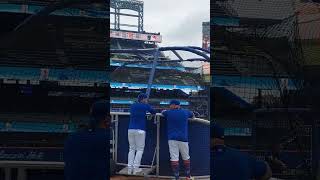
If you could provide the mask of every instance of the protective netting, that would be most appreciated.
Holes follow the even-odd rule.
[[[309,83],[305,78],[305,67],[309,66],[317,61],[315,55],[320,51],[316,47],[320,29],[315,30],[318,26],[314,22],[319,13],[319,5],[315,3],[299,3],[295,1],[238,1],[217,1],[214,6],[217,10],[212,19],[213,40],[215,56],[213,66],[213,96],[216,100],[214,104],[214,119],[224,126],[229,137],[227,141],[231,145],[252,153],[263,159],[272,151],[272,147],[276,144],[280,145],[283,161],[287,164],[287,169],[279,171],[275,170],[275,176],[285,178],[306,179],[310,178],[312,167],[312,131],[315,127],[314,119],[311,115],[310,102],[307,98],[306,89]],[[234,108],[233,115],[227,108]],[[310,22],[304,22],[307,18]]]
[[[79,1],[16,1],[0,2],[0,22],[1,26],[0,35],[0,90],[1,101],[0,120],[1,146],[24,147],[62,147],[66,136],[70,133],[88,124],[90,106],[96,99],[108,98],[108,81],[107,70],[108,66],[106,58],[107,54],[106,48],[107,30],[104,25],[108,21],[105,2],[98,3]]]

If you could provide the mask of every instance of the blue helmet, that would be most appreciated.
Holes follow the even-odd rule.
[[[180,102],[177,100],[171,100],[170,103],[170,105],[180,105]]]
[[[140,93],[137,98],[139,103],[140,102],[142,101],[142,100],[147,98],[147,95],[144,93]]]

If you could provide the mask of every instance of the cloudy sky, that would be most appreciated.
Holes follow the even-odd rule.
[[[163,46],[202,46],[202,22],[210,21],[210,0],[144,0],[144,30],[147,32],[156,33],[161,32],[163,42],[158,45]],[[130,17],[121,17],[121,23],[130,24],[136,24],[138,19]],[[185,65],[190,66],[199,66],[199,63],[184,63]],[[183,53],[181,57],[195,57],[192,55],[187,53]],[[122,13],[129,13],[130,11],[123,10]],[[165,54],[171,57],[173,57],[172,54]],[[130,30],[137,30],[134,28]],[[109,19],[112,20],[113,16]]]
[[[189,45],[202,46],[202,22],[209,21],[210,13],[210,0],[144,0],[144,29],[148,32],[160,32],[163,37],[163,41],[160,46],[167,46],[180,45],[184,46]]]
[[[210,0],[144,0],[144,30],[148,32],[161,32],[163,42],[159,46],[202,46],[202,22],[209,21],[210,19]],[[203,63],[197,62],[193,62],[191,63],[184,63],[185,66],[198,67]],[[193,55],[186,53],[182,54],[183,57],[193,57]],[[172,54],[166,54],[171,57],[172,57]]]

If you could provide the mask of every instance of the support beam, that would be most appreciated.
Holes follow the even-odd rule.
[[[4,170],[5,180],[11,180],[12,179],[11,176],[11,172],[12,172],[10,167],[8,167],[4,168]]]
[[[26,169],[21,167],[22,168],[18,168],[17,180],[27,180],[27,178]]]

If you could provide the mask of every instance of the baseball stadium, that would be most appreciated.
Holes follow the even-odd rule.
[[[219,123],[225,130],[225,141],[226,145],[252,155],[261,160],[265,160],[271,168],[274,179],[310,180],[319,178],[319,163],[318,104],[317,80],[319,72],[319,38],[320,33],[319,22],[320,8],[319,3],[310,1],[286,0],[277,1],[231,0],[216,0],[211,5],[211,33],[213,46],[211,46],[214,56],[211,68],[212,75],[211,94],[212,103],[210,116],[213,122]],[[277,163],[271,158],[275,152],[278,156]]]
[[[25,180],[29,179],[36,180],[51,180],[64,179],[63,167],[63,153],[64,141],[67,136],[87,122],[91,105],[97,99],[108,98],[108,93],[106,58],[108,54],[106,50],[107,30],[106,26],[109,16],[106,3],[90,3],[88,1],[23,0],[0,1],[0,36],[1,40],[0,59],[0,89],[1,93],[0,148],[0,180]]]
[[[178,100],[183,108],[193,111],[196,117],[189,122],[189,138],[191,169],[192,176],[196,179],[209,179],[210,175],[209,120],[209,86],[210,88],[209,69],[210,53],[208,48],[209,44],[210,28],[209,23],[205,23],[198,28],[203,30],[203,47],[196,47],[185,45],[181,45],[165,47],[160,44],[167,40],[159,33],[146,32],[144,29],[144,2],[136,0],[111,0],[110,9],[110,82],[111,92],[110,99],[112,120],[111,143],[112,158],[115,163],[114,168],[115,174],[131,177],[134,179],[146,178],[157,179],[173,179],[172,172],[170,165],[170,159],[168,147],[168,140],[166,137],[166,122],[159,112],[168,108],[171,100]],[[147,122],[147,128],[145,146],[141,162],[142,172],[135,175],[128,175],[128,171],[127,167],[129,146],[128,141],[128,128],[130,113],[130,106],[135,102],[137,97],[141,93],[145,93],[148,97],[149,104],[155,109],[157,113],[155,117]],[[189,67],[184,65],[184,62],[199,62],[205,64],[198,67]],[[183,56],[184,51],[194,55],[191,57],[187,57]],[[184,177],[184,170],[181,166],[180,173]],[[131,17],[132,21],[125,21],[126,17]]]
[[[203,48],[188,46],[161,47],[162,37],[160,33],[148,33],[143,30],[143,2],[135,0],[110,0],[110,11],[106,10],[108,6],[100,1],[94,1],[16,0],[0,2],[1,44],[0,56],[1,60],[0,73],[1,100],[0,143],[0,179],[11,180],[64,179],[63,146],[67,136],[78,129],[85,127],[88,123],[90,106],[98,99],[110,97],[112,121],[110,137],[110,150],[111,158],[116,162],[115,173],[121,175],[127,164],[128,148],[127,130],[129,115],[128,109],[140,92],[147,92],[150,104],[159,112],[167,108],[170,101],[176,99],[180,101],[182,107],[192,110],[197,117],[190,120],[189,130],[191,162],[191,174],[197,179],[208,179],[210,175],[209,160],[209,101],[209,81],[208,65],[195,68],[185,67],[182,62],[186,61],[209,62],[210,56],[208,48],[208,22],[204,28],[206,33]],[[146,124],[150,130],[147,135],[145,151],[142,161],[143,172],[132,178],[145,178],[166,179],[171,178],[171,173],[167,140],[164,135],[166,124],[160,114],[158,114]],[[124,24],[119,21],[124,16],[129,16],[137,19],[137,24]],[[186,58],[181,55],[181,51],[195,54],[197,58]],[[111,56],[107,61],[106,41]],[[174,58],[166,56],[166,51],[174,54]],[[126,30],[126,27],[136,27],[136,30]],[[108,19],[110,23],[110,30],[107,29]],[[128,9],[129,13],[119,12]],[[181,173],[183,177],[183,168]]]

